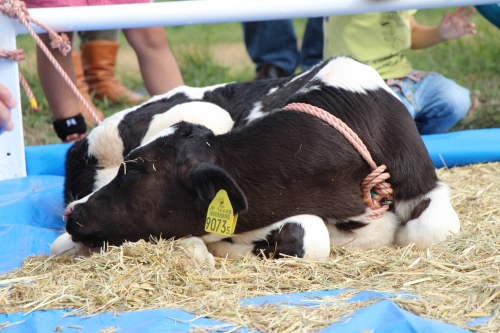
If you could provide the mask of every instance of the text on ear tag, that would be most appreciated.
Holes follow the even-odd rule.
[[[206,232],[218,234],[228,236],[234,233],[238,216],[233,214],[233,209],[226,191],[222,189],[217,192],[215,197],[210,204],[208,209],[207,214],[205,225],[205,230]]]

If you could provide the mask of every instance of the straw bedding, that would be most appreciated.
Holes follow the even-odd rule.
[[[403,249],[393,246],[367,251],[332,248],[331,255],[326,262],[315,262],[294,258],[275,260],[261,260],[248,257],[237,260],[216,259],[216,269],[195,265],[188,252],[175,241],[161,240],[151,243],[143,242],[127,243],[120,247],[111,247],[106,251],[87,258],[34,256],[26,259],[21,268],[0,276],[0,313],[27,312],[45,309],[74,309],[71,314],[86,315],[109,311],[129,311],[162,307],[183,309],[198,315],[223,320],[238,327],[245,327],[266,332],[313,332],[340,320],[346,321],[354,310],[366,306],[369,302],[341,304],[357,292],[351,290],[336,298],[318,300],[318,307],[240,306],[239,299],[281,293],[347,288],[413,294],[414,298],[394,296],[393,301],[403,308],[421,316],[438,320],[479,332],[498,332],[500,328],[500,204],[500,162],[437,170],[439,178],[451,186],[453,193],[452,202],[462,222],[462,234],[426,250],[414,250],[411,244]],[[471,328],[465,324],[480,316],[494,316],[485,325]],[[0,327],[14,324],[0,322]],[[110,327],[107,332],[115,332],[117,328]]]

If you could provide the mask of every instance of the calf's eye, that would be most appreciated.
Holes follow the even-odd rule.
[[[133,174],[135,175],[139,174],[143,174],[144,172],[143,170],[132,168],[128,168],[127,173]]]
[[[146,173],[145,170],[140,169],[136,168],[128,168],[123,172],[122,176],[121,176],[124,181],[128,182],[138,180],[142,175]]]

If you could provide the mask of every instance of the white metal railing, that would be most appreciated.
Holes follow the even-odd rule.
[[[168,26],[251,21],[340,15],[382,11],[391,11],[409,9],[423,9],[497,3],[499,0],[448,0],[444,1],[428,0],[257,0],[246,1],[226,0],[194,0],[185,1],[139,4],[78,7],[43,8],[30,10],[31,16],[43,22],[56,31],[78,31],[157,26]],[[0,180],[26,176],[19,83],[18,78],[18,66],[16,62],[0,59],[0,81],[12,91],[19,105],[12,112],[15,130],[0,135]],[[19,23],[0,14],[0,49],[11,50],[16,49],[16,35],[26,33],[26,29]],[[34,26],[35,31],[42,32],[38,27]]]
[[[117,5],[109,5],[94,7],[75,7],[45,8],[31,10],[32,16],[43,22],[56,31],[74,31],[161,26],[168,26],[250,21],[280,19],[329,16],[381,11],[389,11],[409,9],[423,9],[494,3],[499,1],[485,0],[448,0],[444,1],[434,0],[253,0],[247,1],[227,0],[198,1],[182,1],[141,4]],[[16,33],[26,33],[24,28],[19,23],[16,27]]]

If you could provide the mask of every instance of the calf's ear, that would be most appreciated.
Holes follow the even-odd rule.
[[[191,169],[188,174],[188,178],[197,192],[199,199],[203,206],[207,208],[216,195],[219,190],[224,189],[228,194],[234,213],[238,214],[247,210],[247,201],[243,192],[231,176],[223,169],[213,164],[204,162],[198,164]]]

